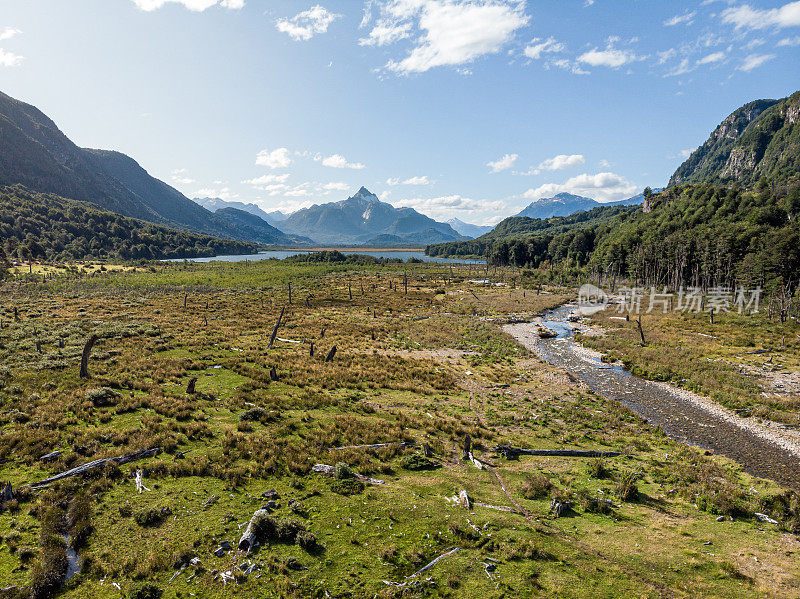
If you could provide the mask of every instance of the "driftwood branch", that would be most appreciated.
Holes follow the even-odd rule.
[[[613,451],[584,450],[566,449],[526,449],[518,448],[507,445],[501,445],[494,449],[508,459],[513,459],[521,455],[544,456],[567,457],[590,457],[594,458],[607,457],[615,457],[623,454],[621,452]]]
[[[34,489],[49,485],[51,483],[88,472],[112,462],[120,465],[154,456],[162,450],[157,447],[133,452],[115,457],[98,459],[47,478],[30,484],[30,488]]]

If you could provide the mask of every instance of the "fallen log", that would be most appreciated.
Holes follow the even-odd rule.
[[[508,459],[515,459],[520,455],[544,456],[565,457],[590,457],[594,458],[609,457],[614,457],[622,455],[622,452],[612,451],[585,450],[565,449],[526,449],[518,448],[507,445],[500,445],[494,450]]]
[[[327,476],[334,476],[334,466],[320,463],[313,466],[311,472]],[[362,482],[375,485],[386,485],[386,481],[371,478],[366,476],[355,473],[353,473],[353,477]]]
[[[442,560],[448,557],[453,555],[461,550],[460,546],[453,549],[439,556],[424,566],[419,570],[413,574],[407,577],[407,580],[412,579],[422,574],[433,567]]]
[[[332,447],[328,450],[336,450],[359,449],[377,449],[397,444],[401,447],[409,446],[414,445],[413,441],[394,441],[385,443],[358,445],[346,446]]]
[[[51,483],[88,472],[92,470],[103,466],[108,463],[112,462],[120,465],[154,456],[160,452],[162,448],[154,448],[141,450],[110,458],[102,458],[65,471],[58,474],[30,484],[30,488],[34,489],[46,486]]]

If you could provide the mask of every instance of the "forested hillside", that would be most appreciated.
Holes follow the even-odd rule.
[[[620,217],[624,218],[638,211],[638,206],[607,206],[576,213],[568,216],[539,219],[527,217],[510,217],[500,222],[492,231],[473,240],[429,245],[426,249],[426,254],[432,256],[490,256],[497,245],[498,255],[495,259],[500,263],[511,245],[517,245],[516,240],[534,237],[540,238],[537,243],[547,245],[555,238],[572,239],[573,232],[613,222]]]
[[[219,239],[161,226],[112,213],[91,204],[63,198],[50,194],[35,193],[21,186],[0,188],[0,246],[8,259],[39,260],[111,259],[116,260],[155,259],[211,256],[215,255],[252,253],[261,248],[258,244]]]
[[[789,186],[800,182],[800,91],[782,100],[759,100],[746,104],[729,115],[714,131],[706,142],[699,148],[676,170],[669,182],[670,186],[686,183],[738,184],[749,187],[755,185],[760,179],[765,179],[773,186]]]

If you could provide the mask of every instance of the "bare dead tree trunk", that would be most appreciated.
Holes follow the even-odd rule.
[[[320,338],[323,338],[325,334],[325,328],[323,328],[321,329]]]
[[[310,300],[310,296],[307,296],[305,301],[306,305],[306,307],[311,308],[312,306]]]
[[[288,302],[290,306],[292,303],[292,295],[291,282],[289,282],[288,285]]]
[[[285,311],[285,305],[281,310],[279,317],[275,325],[269,341],[268,348],[272,347],[275,339]]]
[[[192,377],[189,381],[187,385],[186,392],[188,394],[194,394],[196,393],[195,388],[196,383],[198,379],[197,377]]]
[[[310,343],[310,357],[313,357],[314,353],[314,343],[312,340]]]
[[[19,320],[18,310],[16,306],[13,308],[14,314],[14,321],[16,322],[20,321]]]
[[[88,362],[92,348],[98,339],[98,336],[93,334],[89,338],[84,347],[81,360],[80,367],[79,378],[90,378],[88,371]]]
[[[332,362],[338,348],[334,345],[330,350],[327,355],[325,359],[325,362]]]
[[[462,460],[470,460],[471,446],[471,438],[469,434],[466,434],[463,445],[463,451]]]
[[[184,303],[183,307],[185,311],[187,308],[188,293],[185,293],[184,298]]]
[[[408,279],[406,274],[405,272],[403,277],[404,289],[404,293],[407,294],[408,290]]]
[[[277,374],[276,368],[273,366],[270,371],[270,380],[274,382],[278,382],[279,378]]]
[[[348,290],[349,298],[352,302],[352,296],[351,283],[348,279]]]
[[[641,340],[642,345],[645,345],[646,343],[644,334],[641,319],[641,315],[639,315],[637,319],[637,324],[638,330]]]

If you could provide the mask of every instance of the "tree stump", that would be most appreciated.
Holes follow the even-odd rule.
[[[337,347],[334,345],[330,350],[327,355],[325,359],[325,362],[332,362],[337,350]]]
[[[88,371],[88,362],[92,348],[98,339],[97,335],[93,334],[88,340],[84,347],[80,365],[79,378],[90,378]]]

